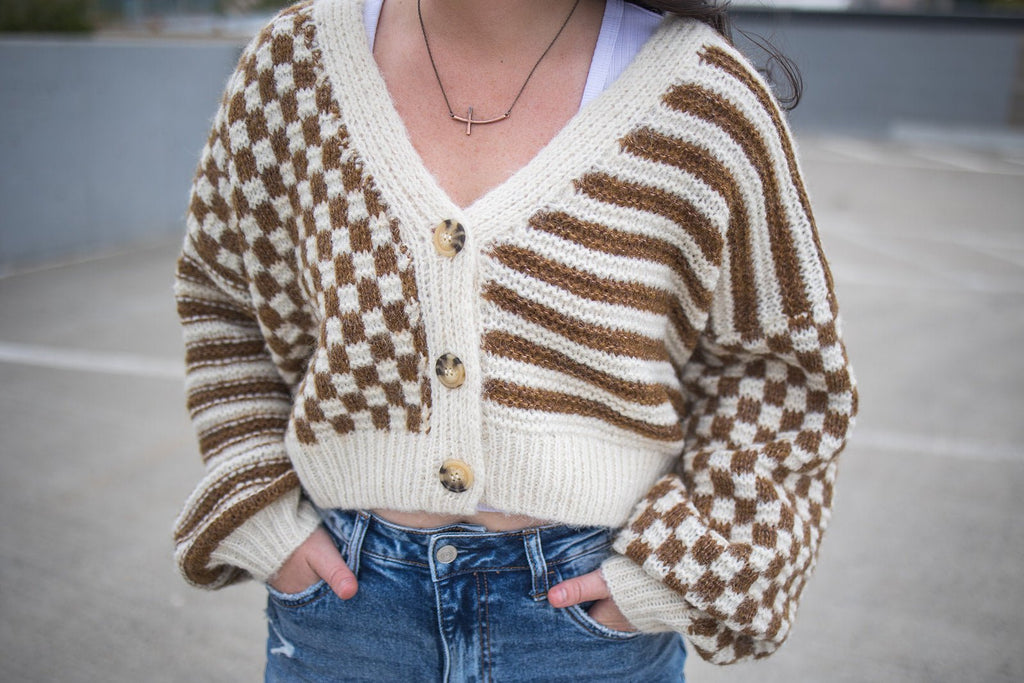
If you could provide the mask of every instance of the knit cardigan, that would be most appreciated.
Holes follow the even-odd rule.
[[[187,581],[213,589],[247,576],[267,580],[320,523],[314,507],[379,508],[470,516],[481,505],[572,525],[602,525],[621,529],[602,571],[618,607],[642,631],[682,631],[703,657],[721,663],[770,654],[786,639],[829,516],[836,465],[856,411],[856,393],[840,333],[833,289],[786,124],[763,81],[725,40],[704,24],[668,16],[618,81],[578,113],[530,163],[466,208],[447,198],[415,152],[366,43],[360,0],[318,0],[284,10],[250,43],[226,89],[195,178],[175,289],[186,342],[187,398],[207,471],[176,523],[177,559]],[[438,251],[433,242],[435,227],[447,221],[465,231],[461,250]],[[464,490],[445,488],[438,472],[455,459],[473,476]],[[452,389],[434,373],[439,358],[458,357],[465,381]]]

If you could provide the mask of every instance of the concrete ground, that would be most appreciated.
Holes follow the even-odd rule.
[[[779,653],[762,663],[717,669],[692,658],[687,667],[690,681],[899,681],[1024,681],[1024,355],[1024,154],[945,146],[819,138],[801,140],[805,169],[844,311],[848,343],[861,386],[862,412],[855,437],[843,457],[833,521],[791,638]],[[176,575],[171,558],[170,528],[180,505],[201,472],[182,402],[180,344],[169,290],[176,243],[0,278],[0,680],[33,682],[254,681],[261,677],[264,631],[261,587],[250,585],[210,594],[189,588]]]

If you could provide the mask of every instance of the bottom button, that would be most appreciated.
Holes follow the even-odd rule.
[[[468,490],[473,485],[473,473],[468,464],[458,460],[447,460],[442,465],[439,471],[439,478],[442,484],[447,490],[458,493]]]

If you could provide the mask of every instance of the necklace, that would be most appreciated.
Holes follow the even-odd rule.
[[[439,74],[430,46],[421,10],[421,0],[417,0],[417,11],[422,33],[428,56],[451,119],[466,124],[466,136],[471,135],[472,125],[483,125],[499,122],[509,118],[512,111],[540,63],[544,59],[563,31],[576,10],[580,0],[576,0],[568,15],[552,40],[533,66],[512,102],[504,113],[497,117],[489,119],[473,119],[473,106],[468,107],[467,115],[463,117],[456,115],[451,106]]]

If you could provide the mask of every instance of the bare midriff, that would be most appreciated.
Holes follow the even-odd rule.
[[[375,509],[371,511],[380,518],[398,525],[422,529],[439,527],[462,523],[482,526],[491,531],[510,531],[545,525],[549,522],[531,517],[520,515],[510,515],[495,511],[479,511],[475,514],[466,516],[437,514],[421,512],[410,512],[381,509]]]

